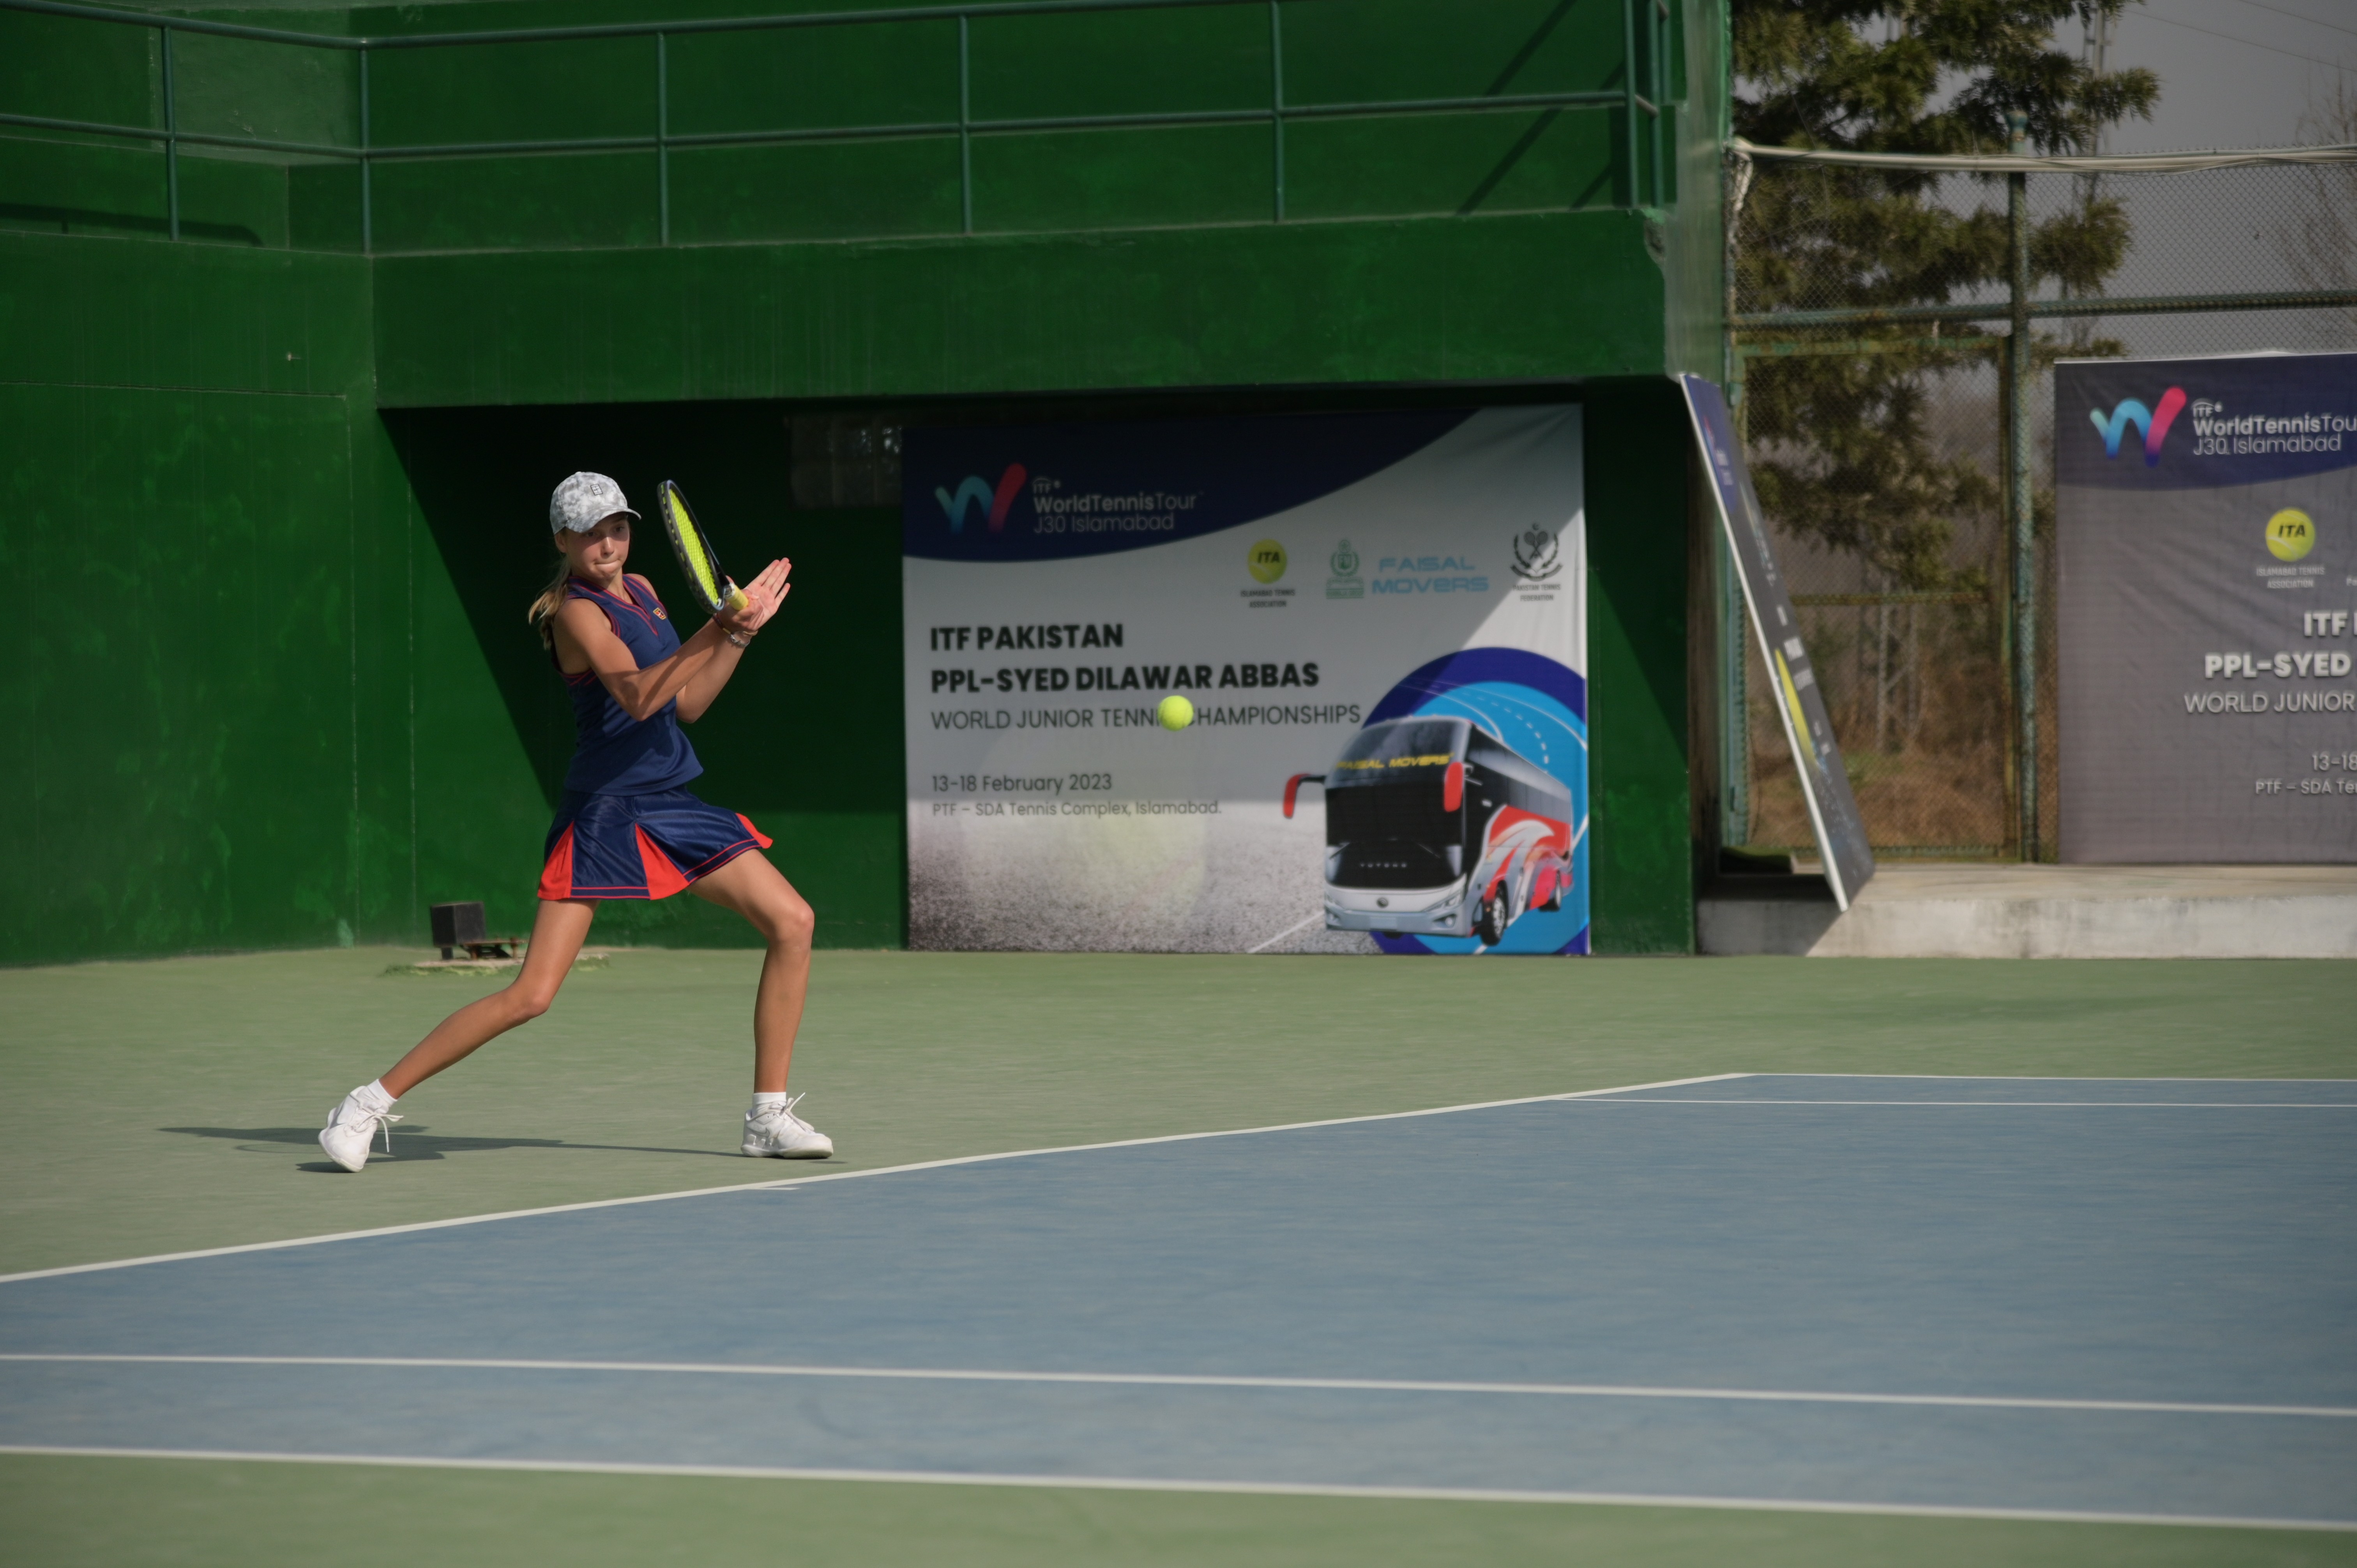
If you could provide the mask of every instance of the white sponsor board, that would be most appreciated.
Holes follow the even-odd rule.
[[[1554,407],[909,431],[904,450],[904,614],[911,946],[940,949],[1585,952],[1588,875],[1584,532],[1580,410]],[[1175,693],[1193,703],[1194,722],[1175,733],[1157,721],[1157,703]]]

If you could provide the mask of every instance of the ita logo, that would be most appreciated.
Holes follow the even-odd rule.
[[[1357,599],[1364,597],[1364,585],[1358,575],[1361,559],[1350,541],[1344,538],[1339,542],[1329,560],[1330,574],[1325,592],[1329,599]]]
[[[1287,553],[1280,542],[1272,539],[1264,539],[1252,545],[1248,553],[1247,563],[1251,575],[1258,582],[1265,585],[1276,583],[1285,574],[1288,564]]]
[[[1514,538],[1512,547],[1514,575],[1520,585],[1534,585],[1549,583],[1561,574],[1562,563],[1556,537],[1539,525],[1534,524]]]
[[[2299,509],[2287,508],[2275,513],[2266,523],[2265,534],[2266,547],[2276,559],[2287,563],[2302,559],[2313,549],[2317,537],[2317,527],[2310,516]]]

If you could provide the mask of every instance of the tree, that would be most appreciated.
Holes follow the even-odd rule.
[[[2148,70],[2102,71],[2054,47],[2057,25],[2117,16],[2127,0],[1734,0],[1735,132],[1759,145],[1874,152],[1986,153],[2007,150],[2008,113],[2026,114],[2030,145],[2042,152],[2072,152],[2130,114],[2148,116],[2158,89]],[[1895,585],[1924,590],[1964,585],[1947,560],[1955,518],[1995,510],[1996,479],[1981,464],[1939,454],[1925,422],[1929,377],[1986,349],[1966,328],[1956,346],[1757,361],[1745,387],[1745,423],[1762,503],[1786,528],[1860,557]],[[1950,175],[1781,163],[1753,181],[1741,218],[1736,290],[1744,312],[1946,303],[2006,280],[2008,234],[2000,186],[1984,181],[1997,201],[1962,210],[1951,202]],[[2119,203],[2090,193],[2070,209],[2038,222],[2031,234],[2032,273],[2075,294],[2097,294],[2126,254],[2129,229]],[[1910,327],[1883,335],[1921,338],[1925,329]]]
[[[2299,170],[2293,212],[2276,231],[2277,249],[2302,287],[2319,290],[2357,287],[2357,165],[2308,165]],[[2357,143],[2357,80],[2341,73],[2319,92],[2313,91],[2300,126],[2303,140],[2319,145],[2345,145]],[[2357,322],[2357,308],[2342,313]]]

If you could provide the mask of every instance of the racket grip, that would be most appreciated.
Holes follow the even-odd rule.
[[[749,602],[748,596],[732,583],[729,586],[724,600],[725,607],[730,614],[741,614],[748,607]]]

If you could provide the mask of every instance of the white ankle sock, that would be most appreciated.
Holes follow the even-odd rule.
[[[396,1098],[386,1092],[379,1079],[355,1089],[348,1097],[364,1110],[372,1112],[380,1112],[391,1108]]]
[[[786,1092],[756,1091],[752,1097],[752,1107],[756,1112],[765,1108],[785,1105],[790,1097]]]

